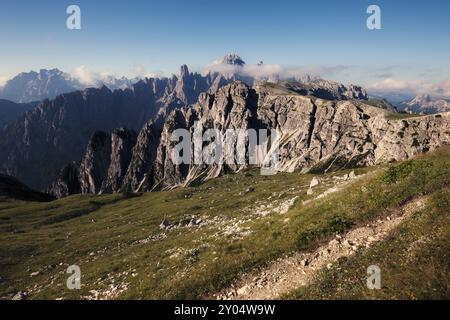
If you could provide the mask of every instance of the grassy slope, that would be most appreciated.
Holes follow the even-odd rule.
[[[368,170],[372,173],[342,191],[303,206],[302,200],[308,199],[306,191],[312,176],[282,173],[269,177],[260,176],[258,170],[222,177],[197,187],[145,194],[129,198],[125,195],[75,196],[49,203],[3,202],[0,207],[0,297],[10,297],[20,290],[29,290],[31,298],[80,298],[88,294],[89,290],[106,290],[111,284],[128,283],[128,289],[116,298],[193,298],[204,297],[226,285],[238,275],[295,250],[306,250],[315,247],[336,233],[384,214],[388,208],[394,208],[417,194],[434,192],[449,185],[449,149],[442,150],[403,168],[389,171],[389,179],[380,180],[385,168],[360,169],[359,174]],[[140,244],[135,241],[162,234],[159,225],[166,214],[170,222],[180,221],[191,215],[215,222],[199,228],[183,228],[167,233],[167,238]],[[290,211],[283,215],[275,213],[259,218],[251,213],[258,202],[271,203],[270,196],[282,200],[299,196]],[[82,290],[69,291],[65,286],[67,265],[78,264],[82,272]],[[232,226],[235,221],[241,221],[240,231]],[[244,192],[250,186],[256,187],[253,192]],[[30,273],[40,271],[37,277],[30,277]]]
[[[450,292],[450,188],[433,194],[427,208],[415,214],[411,219],[404,223],[386,240],[369,249],[364,249],[351,258],[342,259],[329,270],[323,270],[314,283],[307,287],[302,287],[286,297],[292,299],[449,299]],[[369,290],[366,285],[367,274],[366,269],[372,265],[377,265],[381,271],[381,290]]]

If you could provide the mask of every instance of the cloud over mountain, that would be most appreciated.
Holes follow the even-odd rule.
[[[400,93],[413,96],[417,95],[428,94],[436,97],[449,98],[450,96],[450,78],[448,78],[442,82],[434,83],[428,81],[420,80],[407,80],[397,79],[391,77],[378,81],[367,88],[373,92],[382,93],[380,92],[389,93]]]
[[[0,76],[0,87],[4,86],[8,79],[8,77],[4,76]]]
[[[230,55],[226,55],[223,59],[216,60],[206,66],[203,71],[204,73],[213,72],[217,72],[226,75],[238,75],[244,77],[249,77],[257,79],[273,79],[275,78],[279,80],[294,79],[301,79],[307,76],[315,77],[324,76],[329,76],[347,69],[349,68],[343,65],[333,66],[284,66],[280,64],[265,64],[261,61],[256,64],[247,64],[238,56],[234,54]],[[238,60],[243,63],[233,63],[234,60]]]

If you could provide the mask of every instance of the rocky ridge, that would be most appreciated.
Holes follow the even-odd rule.
[[[389,120],[387,111],[358,100],[347,98],[340,100],[327,100],[308,95],[304,96],[288,88],[263,84],[258,85],[252,88],[241,82],[237,81],[220,88],[216,93],[202,93],[195,105],[172,110],[163,125],[159,126],[150,121],[138,135],[137,142],[132,151],[131,161],[119,190],[126,191],[146,191],[184,186],[216,177],[226,172],[237,172],[248,167],[248,164],[230,163],[219,165],[173,164],[171,156],[175,144],[170,138],[171,133],[176,129],[184,128],[194,132],[194,125],[201,123],[203,130],[214,128],[223,133],[228,129],[276,129],[279,133],[278,140],[280,152],[280,160],[277,166],[278,171],[326,172],[331,170],[361,166],[369,166],[388,162],[408,159],[420,153],[433,150],[444,144],[450,143],[450,113],[405,119]]]
[[[116,128],[125,127],[138,133],[149,120],[161,122],[172,110],[195,102],[200,93],[206,91],[214,91],[227,82],[220,74],[203,76],[199,74],[190,72],[186,66],[181,66],[180,77],[164,78],[152,78],[143,80],[133,85],[128,89],[112,91],[105,86],[97,89],[91,88],[60,95],[52,100],[45,100],[40,103],[32,110],[24,114],[15,122],[0,130],[1,135],[0,146],[3,151],[0,155],[0,172],[17,177],[34,188],[44,190],[55,178],[58,171],[71,162],[80,160],[92,135],[97,131],[111,132]]]

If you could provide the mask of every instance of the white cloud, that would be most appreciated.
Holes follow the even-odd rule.
[[[447,78],[447,79],[436,85],[433,88],[437,95],[440,95],[445,97],[450,98],[450,78]]]
[[[9,79],[8,77],[4,76],[0,76],[0,87],[3,87]]]
[[[86,66],[82,65],[73,69],[70,75],[74,79],[78,81],[81,85],[86,86],[97,86],[103,83],[107,84],[111,82],[115,79],[119,79],[120,77],[114,73],[106,71],[95,71],[88,69]],[[151,72],[147,71],[145,67],[141,64],[137,64],[133,66],[130,73],[131,77],[129,78],[137,78],[142,79],[146,77],[149,78],[163,77],[165,73],[161,72]]]
[[[223,64],[219,59],[204,67],[204,73],[211,72],[218,72],[227,75],[237,74],[244,76],[252,77],[257,79],[266,78],[290,79],[295,78],[300,78],[306,75],[314,76],[330,76],[350,68],[346,66],[300,66],[294,67],[284,66],[277,64],[246,64],[242,66],[235,65]]]
[[[387,78],[383,80],[375,83],[368,87],[368,89],[376,92],[393,93],[400,93],[412,95],[427,94],[437,97],[448,98],[450,97],[450,78],[438,83],[434,83],[426,81],[420,80],[406,80],[390,78]]]
[[[100,74],[92,71],[86,68],[86,66],[82,65],[78,67],[77,67],[72,71],[71,75],[76,79],[82,84],[87,86],[96,85],[98,80],[99,80]]]
[[[164,77],[164,72],[160,71],[149,71],[141,64],[135,64],[133,67],[132,72],[134,76],[135,77],[143,79],[146,78],[159,78]]]
[[[71,72],[71,76],[85,86],[96,86],[100,84],[98,83],[106,82],[116,77],[114,73],[108,72],[98,72],[90,70],[83,65],[77,67]]]

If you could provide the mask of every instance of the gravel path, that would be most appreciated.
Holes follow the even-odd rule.
[[[327,244],[310,253],[296,253],[291,256],[277,260],[266,268],[245,275],[238,280],[230,287],[213,296],[217,299],[250,300],[277,299],[282,295],[292,291],[311,282],[318,271],[324,268],[330,268],[339,258],[352,256],[356,252],[362,247],[369,247],[375,243],[385,239],[391,231],[395,229],[398,225],[412,214],[425,207],[427,197],[420,197],[409,202],[392,215],[382,220],[374,221],[362,227],[356,228],[341,236],[339,235]]]

